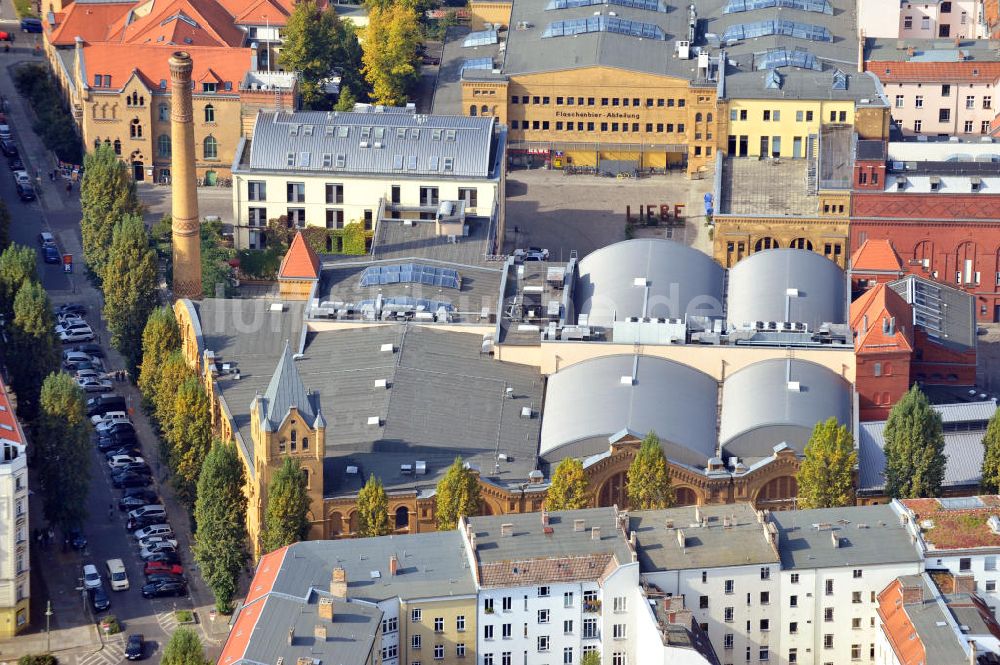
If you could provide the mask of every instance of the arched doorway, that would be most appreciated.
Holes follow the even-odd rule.
[[[358,523],[359,519],[357,511],[355,511],[350,514],[348,521],[349,527],[349,533],[356,533],[358,530]]]
[[[757,494],[755,502],[757,508],[768,508],[772,510],[782,510],[794,507],[794,500],[797,496],[797,482],[795,476],[780,476],[769,481],[761,488]]]
[[[598,507],[607,507],[616,505],[620,508],[628,508],[628,501],[626,489],[626,472],[622,471],[615,474],[606,480],[599,490],[598,497]]]
[[[334,511],[329,515],[328,520],[329,533],[332,536],[340,535],[343,530],[343,518],[340,512]]]
[[[493,509],[489,502],[485,500],[481,500],[480,505],[479,514],[482,516],[490,516],[495,514]]]
[[[136,182],[144,181],[145,177],[145,172],[143,156],[139,151],[136,151],[131,154],[130,159],[133,171],[133,177]]]
[[[678,487],[674,489],[675,500],[674,505],[678,507],[686,506],[697,505],[698,501],[698,497],[694,490],[688,487]]]
[[[395,529],[406,529],[409,525],[409,509],[405,506],[399,506],[395,512]]]
[[[210,170],[205,172],[204,183],[205,186],[215,186],[217,182],[217,174],[214,170]]]

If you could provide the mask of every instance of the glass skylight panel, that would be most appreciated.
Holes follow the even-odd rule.
[[[665,33],[658,25],[601,15],[592,17],[554,22],[549,24],[542,35],[543,38],[564,36],[597,32],[606,32],[650,39],[666,40]]]
[[[470,70],[493,70],[493,63],[492,58],[477,58],[475,59],[468,59],[464,61],[461,67],[461,71]]]
[[[776,7],[794,9],[829,15],[833,15],[833,9],[828,0],[729,0],[723,11],[725,14],[745,12]]]
[[[363,271],[359,285],[363,287],[379,286],[393,284],[403,284],[416,283],[445,288],[460,289],[460,281],[458,272],[453,269],[436,267],[410,263],[406,264],[375,266],[368,267]]]
[[[605,5],[612,5],[640,9],[650,11],[665,13],[667,12],[667,5],[661,0],[552,0],[545,6],[547,11],[590,6]]]
[[[788,66],[821,71],[822,67],[813,54],[803,49],[794,49],[790,50],[783,48],[771,49],[758,61],[756,69],[762,70]]]
[[[721,37],[722,42],[750,39],[773,35],[779,35],[814,41],[832,41],[832,36],[828,29],[822,26],[785,20],[767,20],[755,22],[735,24],[728,27]]]
[[[782,81],[781,76],[775,69],[769,69],[765,78],[765,88],[772,89],[780,89]]]
[[[463,47],[471,47],[498,44],[498,32],[495,30],[487,30],[485,31],[471,32],[465,39],[463,42]]]
[[[847,90],[848,84],[848,80],[846,74],[840,70],[835,70],[833,77],[832,88],[836,90]]]

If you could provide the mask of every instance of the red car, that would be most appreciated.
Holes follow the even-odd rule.
[[[181,565],[173,564],[169,564],[164,562],[154,561],[150,561],[145,564],[144,573],[147,575],[158,574],[183,575],[183,569]]]

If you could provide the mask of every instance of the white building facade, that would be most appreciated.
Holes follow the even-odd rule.
[[[15,415],[4,384],[0,378],[0,638],[11,638],[28,627],[30,619],[30,540],[28,476],[26,450],[26,439]]]

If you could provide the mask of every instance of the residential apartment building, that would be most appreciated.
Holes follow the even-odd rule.
[[[10,638],[27,629],[30,623],[30,542],[28,477],[25,433],[16,417],[12,401],[2,378],[0,376],[0,638]]]
[[[900,42],[895,39],[869,40],[865,68],[872,75],[878,77],[891,108],[892,122],[905,137],[987,136],[991,134],[998,112],[996,87],[1000,77],[1000,59],[995,48],[985,41],[941,40],[923,40]]]
[[[980,0],[930,0],[919,2],[908,0],[857,0],[857,26],[860,34],[874,38],[897,39],[957,38],[972,39],[988,37],[988,23],[984,3]]]
[[[435,224],[438,236],[460,238],[468,233],[467,222],[477,219],[490,229],[491,238],[503,238],[503,211],[505,131],[492,117],[476,118],[418,115],[409,110],[373,108],[367,111],[347,113],[300,112],[292,114],[259,111],[251,138],[241,139],[231,168],[234,176],[233,203],[237,247],[263,249],[267,244],[266,225],[270,219],[284,218],[290,227],[340,230],[355,222],[370,231],[381,218]],[[338,251],[335,232],[327,236],[326,251]]]

